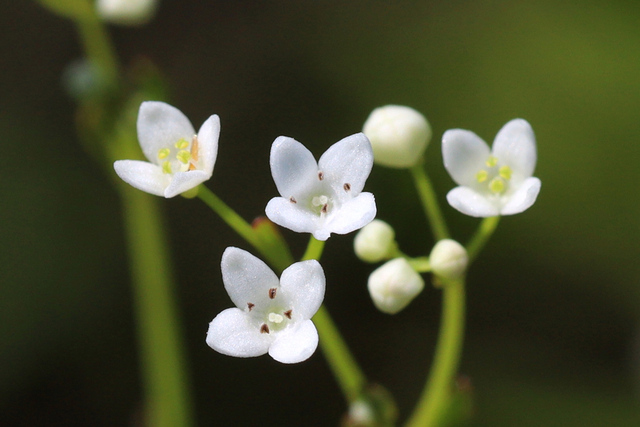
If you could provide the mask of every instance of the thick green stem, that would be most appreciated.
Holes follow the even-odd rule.
[[[410,168],[411,173],[423,207],[424,211],[436,240],[444,239],[449,237],[449,232],[445,221],[440,210],[435,193],[421,163]]]
[[[185,348],[179,330],[173,292],[173,283],[169,257],[164,230],[156,201],[153,197],[122,184],[119,187],[122,199],[129,257],[130,261],[143,372],[146,404],[146,425],[156,427],[180,427],[192,425],[191,412],[183,350]]]
[[[348,402],[353,402],[358,399],[364,390],[367,384],[367,380],[331,318],[324,304],[312,318],[319,334],[321,349],[331,368],[342,390],[345,397]],[[302,260],[308,260],[312,259],[319,260],[322,254],[325,242],[317,240],[312,235]]]
[[[465,305],[465,289],[463,280],[455,282],[448,282],[443,288],[443,307],[440,331],[437,344],[435,356],[428,379],[415,411],[407,423],[407,427],[429,427],[438,426],[450,402],[454,380],[457,372],[460,359],[464,333]]]
[[[470,263],[474,260],[492,235],[496,228],[500,220],[501,216],[497,216],[493,217],[488,217],[483,219],[474,235],[471,239],[466,248]]]

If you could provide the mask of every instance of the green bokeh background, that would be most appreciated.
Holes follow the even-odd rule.
[[[489,142],[504,123],[517,116],[529,120],[537,134],[539,159],[536,174],[544,183],[537,203],[525,213],[503,219],[494,237],[469,274],[468,329],[460,372],[470,378],[475,398],[473,426],[640,426],[640,266],[639,258],[640,108],[640,4],[634,1],[583,2],[523,1],[266,1],[164,1],[148,27],[112,29],[114,40],[125,65],[144,55],[160,67],[172,85],[172,103],[191,118],[196,127],[213,112],[221,116],[222,126],[218,163],[209,186],[248,220],[260,214],[276,192],[268,167],[269,144],[279,135],[294,136],[318,156],[332,143],[359,130],[371,109],[389,103],[410,105],[427,115],[435,132],[426,163],[455,238],[465,241],[478,223],[446,206],[444,195],[454,185],[442,167],[439,141],[445,129],[471,129]],[[142,396],[132,302],[119,201],[111,183],[81,147],[74,130],[74,105],[61,86],[61,77],[68,64],[82,56],[73,25],[29,1],[2,0],[0,23],[0,129],[3,164],[0,175],[0,425],[132,425],[140,415]],[[320,352],[296,366],[283,366],[267,357],[245,360],[218,355],[203,343],[208,321],[231,304],[221,284],[218,260],[229,244],[250,249],[197,200],[175,199],[163,201],[177,275],[176,297],[182,314],[199,425],[336,425],[346,408]],[[328,281],[326,304],[371,380],[382,383],[396,396],[402,420],[411,412],[432,357],[439,320],[440,292],[429,287],[403,312],[393,317],[376,312],[369,300],[365,281],[373,267],[359,262],[351,252],[351,235],[330,238],[323,261]],[[366,187],[377,195],[379,217],[395,225],[402,250],[413,255],[427,254],[432,243],[407,172],[375,167]],[[307,237],[284,232],[299,257]]]

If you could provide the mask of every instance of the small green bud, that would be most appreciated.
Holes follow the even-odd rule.
[[[419,163],[431,137],[432,133],[430,125],[424,116],[416,110],[405,106],[388,105],[376,109],[371,113],[364,125],[363,132],[371,142],[375,162],[383,166],[398,168],[409,168]]]

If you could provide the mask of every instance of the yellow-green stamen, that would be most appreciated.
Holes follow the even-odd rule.
[[[487,159],[486,163],[487,167],[493,167],[497,165],[498,160],[495,156],[491,156]]]
[[[189,151],[185,150],[182,150],[177,153],[176,157],[181,163],[186,164],[188,163],[191,158],[191,154]]]
[[[164,159],[168,157],[170,153],[170,149],[168,148],[163,148],[158,151],[158,157],[160,160]]]
[[[183,138],[184,139],[180,139],[177,143],[176,141],[175,147],[179,149],[179,150],[183,150],[187,148],[189,146],[189,142]]]
[[[501,166],[499,170],[499,175],[506,180],[510,180],[510,179],[512,175],[512,171],[510,167],[508,166]]]
[[[481,183],[487,180],[488,176],[488,172],[485,170],[481,170],[476,174],[476,178],[477,182]]]
[[[171,174],[172,172],[171,164],[170,161],[164,161],[162,165],[162,169],[163,173],[167,174]]]
[[[496,194],[498,194],[504,192],[505,188],[505,183],[503,179],[499,177],[495,177],[490,181],[489,186],[490,191]]]

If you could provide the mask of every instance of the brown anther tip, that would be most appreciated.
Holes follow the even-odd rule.
[[[188,171],[191,171],[196,170],[195,164],[194,166],[193,163],[190,163],[189,166]]]
[[[255,304],[248,302],[247,305],[250,312],[252,309],[255,305]]]
[[[277,289],[275,288],[270,288],[268,294],[270,299],[274,299],[275,298]]]
[[[326,204],[324,204],[321,210],[322,213],[327,213],[328,205]]]
[[[319,171],[321,172],[318,172],[318,176],[319,180],[323,180],[324,179],[324,175],[323,172]]]
[[[297,202],[297,201],[292,195],[289,199],[290,202],[296,204]]]
[[[349,183],[345,183],[343,186],[344,190],[346,191],[350,191],[351,187],[351,186]]]
[[[291,308],[290,310],[285,311],[283,314],[289,319],[291,319],[292,312]]]
[[[270,333],[270,332],[269,328],[267,324],[262,324],[260,328],[260,332],[263,333]]]

